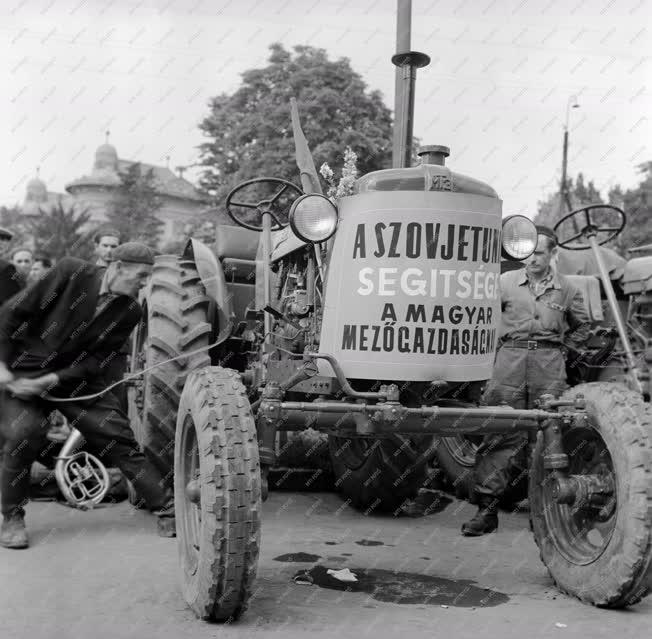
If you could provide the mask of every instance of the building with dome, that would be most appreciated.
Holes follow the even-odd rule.
[[[22,215],[33,216],[39,215],[41,211],[49,211],[51,207],[60,200],[66,206],[74,205],[74,199],[70,194],[53,192],[48,191],[45,183],[39,176],[39,171],[37,168],[37,175],[27,182],[26,189],[25,199],[21,208]]]
[[[46,185],[38,174],[27,183],[25,199],[21,208],[22,214],[26,216],[34,216],[39,214],[40,210],[47,211],[60,200],[65,208],[72,207],[89,211],[92,226],[99,226],[105,221],[109,203],[115,191],[121,184],[120,172],[124,172],[137,161],[119,158],[116,148],[107,141],[96,149],[92,170],[87,174],[73,180],[65,185],[66,194],[48,191]],[[209,208],[209,203],[191,182],[174,173],[167,167],[139,162],[145,175],[151,168],[154,179],[154,186],[162,204],[156,215],[163,223],[160,242],[161,246],[182,236],[187,225],[193,221],[197,215]]]
[[[154,179],[154,186],[162,204],[156,215],[163,223],[161,238],[162,245],[183,235],[184,228],[199,214],[209,208],[209,202],[189,181],[174,173],[167,167],[139,162],[145,175],[151,168]],[[64,186],[66,190],[77,204],[88,210],[93,222],[99,224],[105,221],[108,205],[116,189],[121,183],[120,173],[125,171],[137,161],[119,158],[116,148],[107,141],[97,148],[92,168],[89,174],[73,180]]]

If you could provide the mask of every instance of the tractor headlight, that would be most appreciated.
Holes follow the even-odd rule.
[[[520,215],[513,215],[504,219],[502,227],[502,257],[513,260],[523,260],[529,257],[533,253],[536,248],[537,242],[537,230],[535,224],[527,217]]]
[[[318,243],[328,240],[336,230],[338,219],[337,207],[327,198],[318,194],[306,194],[296,199],[290,210],[289,217],[290,225],[295,235],[305,242]]]

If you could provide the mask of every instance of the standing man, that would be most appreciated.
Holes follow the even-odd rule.
[[[53,264],[51,259],[44,255],[36,255],[32,264],[29,277],[29,284],[40,279],[52,268]]]
[[[501,297],[502,311],[500,333],[500,343],[496,357],[493,376],[483,398],[489,406],[505,403],[516,409],[533,408],[537,399],[545,393],[558,396],[566,389],[565,344],[576,348],[588,338],[589,318],[580,292],[562,275],[555,272],[551,264],[557,250],[555,233],[547,227],[538,226],[538,241],[536,251],[526,262],[526,268],[503,273],[501,277]],[[462,534],[466,536],[478,536],[495,531],[498,525],[497,506],[510,482],[527,470],[528,436],[520,431],[514,433],[486,435],[478,450],[475,463],[475,497],[479,506],[476,515],[462,526]]]
[[[27,503],[31,465],[41,450],[48,425],[47,415],[56,408],[83,434],[89,447],[107,467],[118,466],[134,485],[149,507],[159,515],[159,533],[172,537],[173,500],[160,474],[144,457],[135,440],[126,415],[111,391],[93,399],[73,401],[77,397],[102,391],[106,387],[105,370],[141,317],[141,308],[137,301],[138,292],[146,283],[152,271],[153,251],[141,243],[126,243],[113,250],[113,260],[107,269],[73,258],[64,258],[40,280],[4,304],[0,310],[0,439],[2,445],[3,463],[0,479],[1,502],[4,519],[0,532],[0,545],[9,548],[26,548],[28,543],[24,520],[24,507]],[[49,396],[72,399],[65,403],[51,402]]]
[[[21,288],[20,282],[14,265],[4,259],[0,258],[0,305],[18,292]],[[13,233],[7,229],[0,227],[0,255],[4,255],[6,247],[13,237]]]
[[[120,245],[120,235],[118,231],[109,227],[104,227],[97,231],[94,237],[95,247],[96,265],[105,270],[111,262],[113,252]],[[122,379],[126,373],[128,368],[128,358],[131,351],[130,346],[131,342],[128,338],[108,365],[105,374],[106,379],[111,383]],[[126,385],[123,384],[115,388],[115,394],[123,411],[127,414],[128,408],[128,397]]]
[[[33,261],[33,254],[31,250],[26,248],[16,248],[11,255],[11,260],[19,276],[19,284],[23,287],[27,285]]]
[[[115,229],[109,228],[105,228],[99,230],[94,237],[95,247],[96,265],[106,268],[111,260],[112,252],[117,248],[120,243],[120,234]]]

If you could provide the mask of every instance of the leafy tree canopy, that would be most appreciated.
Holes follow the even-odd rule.
[[[161,197],[157,194],[152,168],[144,172],[141,163],[132,163],[125,172],[120,172],[121,183],[117,188],[107,206],[107,221],[120,232],[122,242],[131,241],[140,241],[153,247],[157,246],[163,223],[156,215],[162,204]]]
[[[579,173],[576,179],[568,178],[568,188],[570,200],[574,210],[590,204],[604,203],[599,191],[592,181],[585,182],[583,174]],[[560,216],[559,206],[560,196],[558,192],[550,195],[544,200],[538,203],[538,212],[534,220],[536,224],[548,226],[552,228],[560,218],[570,212],[564,207]]]
[[[342,165],[344,151],[348,145],[357,155],[360,174],[391,166],[392,117],[379,91],[368,91],[362,77],[353,70],[348,59],[329,60],[325,50],[308,46],[295,46],[292,53],[277,43],[270,46],[269,64],[263,68],[249,70],[243,73],[241,87],[232,95],[222,94],[210,99],[210,113],[198,126],[209,140],[200,146],[201,161],[206,168],[199,183],[214,199],[216,203],[222,204],[228,191],[240,181],[256,177],[274,176],[300,183],[294,157],[294,145],[290,115],[290,97],[297,98],[302,127],[310,146],[317,169],[324,161],[334,167]]]
[[[636,188],[623,191],[619,186],[609,191],[609,202],[623,209],[627,217],[627,222],[624,233],[617,238],[615,248],[624,254],[626,249],[644,245],[652,244],[652,162],[646,162],[638,166],[638,170],[641,176],[641,181]]]

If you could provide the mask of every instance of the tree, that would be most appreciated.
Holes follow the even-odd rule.
[[[652,162],[644,162],[637,167],[642,177],[640,184],[635,188],[624,191],[619,187],[612,188],[609,193],[609,202],[623,209],[627,217],[627,223],[624,231],[615,241],[615,248],[625,255],[626,249],[644,245],[652,243]]]
[[[140,163],[133,163],[123,172],[119,173],[121,181],[107,206],[107,221],[120,232],[122,241],[140,241],[153,247],[157,246],[163,223],[155,214],[161,208],[162,202],[157,192],[152,168],[144,172]]]
[[[82,231],[88,224],[91,218],[87,208],[77,212],[74,205],[66,209],[60,198],[57,203],[48,210],[39,209],[40,213],[37,217],[30,220],[30,229],[37,252],[43,252],[56,261],[65,256],[73,256],[82,259],[90,259],[93,252],[92,233]]]
[[[575,181],[570,177],[568,181],[568,188],[570,200],[574,210],[590,204],[605,203],[598,189],[592,181],[585,183],[585,179],[582,173],[579,173]],[[565,215],[570,212],[564,206],[563,213],[560,217],[559,210],[559,192],[549,195],[544,201],[539,201],[537,206],[538,212],[534,219],[535,224],[548,226],[551,228]]]
[[[391,166],[392,117],[378,90],[369,92],[361,76],[353,70],[348,59],[329,60],[325,50],[308,46],[295,46],[292,54],[277,43],[270,46],[269,64],[263,68],[249,70],[243,73],[241,86],[233,95],[221,94],[209,100],[210,114],[198,125],[209,141],[200,145],[201,162],[206,168],[199,183],[216,203],[222,204],[227,192],[241,180],[270,175],[299,183],[294,157],[294,146],[290,116],[290,97],[297,98],[302,127],[307,138],[317,169],[324,161],[334,168],[343,165],[343,154],[348,145],[357,155],[360,174]]]

